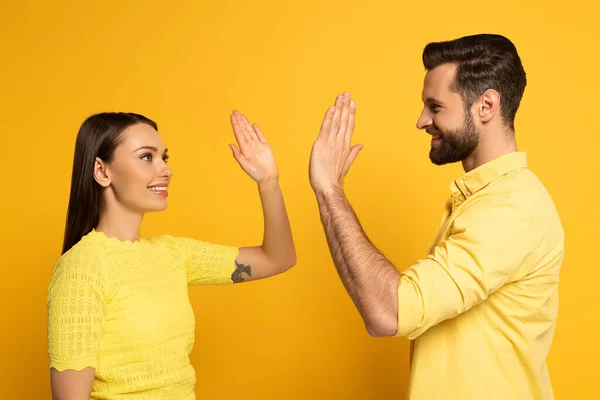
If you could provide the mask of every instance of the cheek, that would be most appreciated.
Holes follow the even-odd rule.
[[[433,120],[433,124],[436,129],[442,132],[447,131],[448,129],[448,125],[446,119],[442,116],[438,114],[439,115],[434,116]]]
[[[434,125],[439,129],[443,131],[454,130],[459,129],[462,125],[463,121],[461,115],[445,113],[440,113],[435,115],[433,121]]]
[[[151,167],[138,163],[133,162],[121,165],[115,168],[113,181],[118,190],[125,192],[125,191],[138,190],[142,188],[146,188],[151,182],[153,176]]]

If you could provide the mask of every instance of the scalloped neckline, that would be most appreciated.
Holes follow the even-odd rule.
[[[104,232],[95,230],[94,227],[90,232],[90,234],[110,243],[122,246],[137,246],[141,244],[143,237],[141,237],[137,240],[133,241],[127,240],[121,240],[115,237],[108,237]]]

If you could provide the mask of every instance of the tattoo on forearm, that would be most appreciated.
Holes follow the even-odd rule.
[[[234,283],[244,282],[244,278],[242,274],[245,273],[249,276],[252,276],[251,270],[251,266],[249,265],[245,265],[241,264],[236,261],[234,261],[236,266],[235,270],[231,276],[231,278]]]

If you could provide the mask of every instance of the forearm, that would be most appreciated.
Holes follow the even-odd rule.
[[[363,318],[370,334],[374,336],[395,335],[397,327],[397,291],[399,279],[399,273],[393,265],[371,243],[362,228],[355,214],[341,189],[337,189],[326,192],[317,192],[317,198],[324,229],[332,256],[339,275],[345,287]]]
[[[294,265],[296,261],[295,249],[289,220],[278,179],[258,184],[264,219],[264,235],[261,247],[269,261],[279,269],[286,270]]]

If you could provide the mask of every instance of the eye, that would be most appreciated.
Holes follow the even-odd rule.
[[[151,162],[152,160],[152,155],[151,153],[147,153],[143,155],[139,158],[142,160]]]
[[[434,113],[440,112],[439,111],[441,107],[439,105],[435,104],[431,104],[430,106],[430,110]]]
[[[168,163],[169,159],[169,155],[168,154],[164,154],[162,158],[165,163]]]

